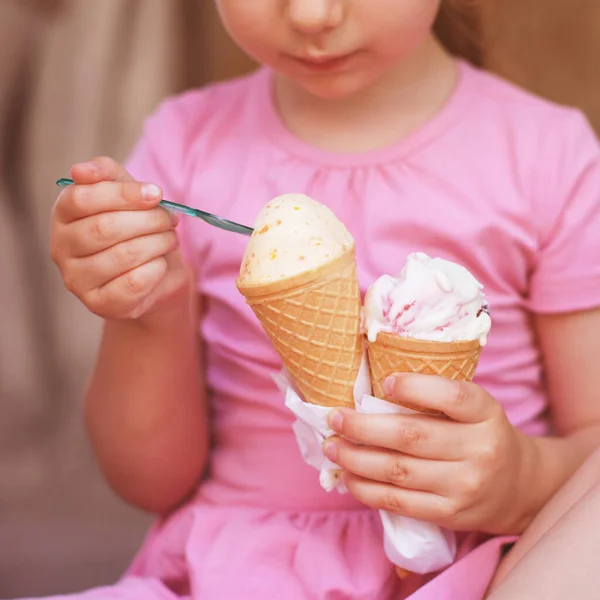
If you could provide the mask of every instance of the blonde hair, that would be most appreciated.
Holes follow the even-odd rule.
[[[466,59],[477,66],[482,66],[484,58],[484,50],[481,13],[482,0],[442,0],[441,8],[434,26],[435,34],[450,53]]]

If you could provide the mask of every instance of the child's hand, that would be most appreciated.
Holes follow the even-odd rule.
[[[92,312],[106,319],[135,319],[145,314],[186,285],[188,276],[179,252],[175,229],[177,218],[158,206],[163,194],[157,185],[137,183],[121,165],[108,158],[101,158],[89,163],[76,164],[72,169],[72,176],[76,184],[65,188],[56,201],[52,215],[51,242],[51,255],[61,272],[66,287],[82,301]]]
[[[420,407],[443,411],[450,419],[420,415],[364,415],[348,409],[335,410],[330,417],[330,427],[347,439],[331,438],[324,446],[327,456],[344,469],[347,488],[360,502],[377,509],[383,509],[457,530],[481,530],[491,533],[520,533],[531,517],[522,495],[534,482],[524,480],[530,469],[524,469],[534,455],[532,441],[510,425],[500,404],[479,386],[428,375],[402,374],[388,380],[385,387],[389,397]]]

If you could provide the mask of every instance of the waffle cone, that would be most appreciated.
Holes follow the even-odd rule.
[[[328,407],[341,406],[354,407],[354,386],[359,370],[364,347],[363,336],[360,331],[360,313],[361,307],[354,246],[348,252],[318,269],[272,283],[253,285],[238,277],[238,288],[257,317],[294,381],[305,402]]]
[[[392,398],[386,398],[382,385],[385,379],[395,373],[418,373],[436,375],[455,380],[471,381],[474,376],[481,352],[480,340],[453,342],[434,342],[404,338],[397,335],[381,332],[377,337],[376,341],[367,343],[370,370],[374,396],[393,402]],[[441,414],[437,411],[425,410],[406,404],[401,404],[407,408],[431,414]]]

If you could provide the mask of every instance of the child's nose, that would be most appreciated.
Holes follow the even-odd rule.
[[[288,16],[293,28],[302,33],[309,35],[313,35],[318,34],[325,30],[337,27],[343,19],[344,13],[344,4],[345,0],[288,0]]]

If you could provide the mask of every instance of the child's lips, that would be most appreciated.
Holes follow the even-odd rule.
[[[317,57],[305,57],[291,56],[292,60],[306,69],[313,71],[333,71],[341,69],[347,65],[359,52],[353,52],[343,55],[332,56],[324,55]]]

